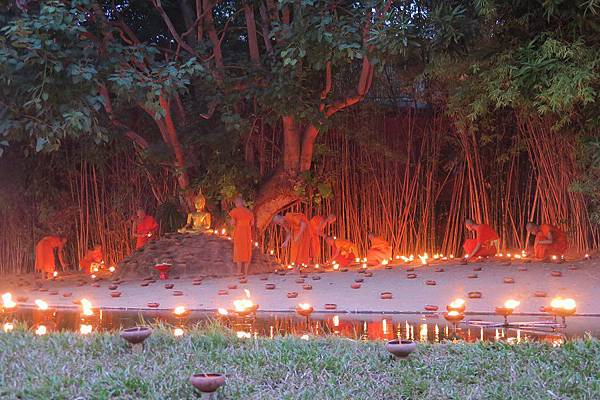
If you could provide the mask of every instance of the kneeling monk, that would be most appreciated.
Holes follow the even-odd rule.
[[[308,220],[305,215],[300,213],[288,213],[284,216],[278,215],[273,218],[273,222],[283,227],[286,232],[286,237],[282,246],[285,247],[290,246],[290,263],[292,263],[299,267],[303,265],[308,265],[310,261],[310,232]]]
[[[562,256],[566,250],[568,246],[567,238],[565,233],[557,227],[547,224],[538,225],[534,223],[528,223],[526,227],[527,230],[530,234],[535,235],[534,248],[534,252],[535,258],[542,260],[549,258],[551,256]]]
[[[392,247],[386,240],[381,237],[377,236],[373,233],[369,233],[368,237],[371,243],[371,246],[368,251],[367,254],[368,265],[377,265],[381,264],[385,260],[390,260],[392,256]]]
[[[80,262],[80,266],[83,273],[90,274],[98,271],[97,269],[103,261],[103,254],[102,250],[101,245],[97,245],[92,249],[87,251],[84,257]]]
[[[56,270],[55,257],[55,251],[56,249],[59,262],[64,271],[66,267],[63,257],[63,250],[67,240],[66,238],[55,236],[46,236],[38,242],[35,248],[35,270],[42,272],[42,278],[50,278]]]
[[[133,235],[136,239],[136,244],[134,248],[139,249],[145,246],[145,245],[152,237],[156,235],[159,227],[157,222],[153,216],[146,214],[145,210],[139,208],[135,216],[133,224]]]
[[[465,219],[465,228],[470,231],[474,231],[477,236],[473,239],[466,239],[463,245],[464,252],[464,258],[495,256],[497,250],[495,242],[499,240],[498,234],[487,224],[476,224],[472,219]]]
[[[231,224],[233,225],[234,229],[232,237],[233,243],[233,260],[237,265],[239,274],[247,275],[250,262],[252,258],[252,230],[254,223],[254,215],[249,209],[245,207],[245,202],[240,196],[235,199],[235,207],[229,214],[231,218]]]
[[[340,265],[340,267],[346,267],[352,263],[358,255],[358,251],[357,246],[353,243],[347,240],[341,239],[335,239],[332,237],[327,237],[325,242],[332,247],[333,253],[331,260],[332,264],[336,263]]]

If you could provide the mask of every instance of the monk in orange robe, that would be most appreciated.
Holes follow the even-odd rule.
[[[320,238],[325,236],[324,231],[327,225],[334,223],[336,219],[335,215],[329,215],[326,217],[320,215],[316,215],[311,218],[309,222],[310,234],[310,256],[313,263],[318,263],[320,258],[321,248]]]
[[[468,231],[472,231],[476,233],[476,238],[466,239],[463,245],[464,253],[464,259],[467,259],[475,257],[487,257],[494,256],[497,251],[497,242],[499,238],[498,234],[487,224],[476,224],[472,219],[465,219],[465,226]]]
[[[252,233],[254,222],[254,216],[251,210],[245,207],[245,202],[241,197],[235,198],[235,208],[229,212],[231,219],[231,224],[234,228],[232,237],[233,241],[233,260],[237,265],[239,274],[247,275],[250,262],[252,258]]]
[[[136,249],[139,249],[145,246],[152,238],[156,236],[159,227],[157,222],[154,217],[149,215],[142,209],[138,209],[136,216],[133,223],[133,235],[136,239]]]
[[[290,246],[290,263],[292,263],[299,267],[303,265],[308,265],[310,261],[310,232],[308,220],[304,214],[298,213],[288,213],[284,216],[278,215],[273,218],[273,222],[282,226],[286,231],[286,238],[281,246],[285,247]]]
[[[67,240],[66,238],[55,236],[46,236],[38,242],[35,248],[35,270],[41,272],[43,278],[50,278],[56,270],[55,257],[55,251],[57,251],[58,259],[63,271],[64,269],[65,271],[66,265],[63,259],[63,250]]]
[[[96,245],[92,249],[87,251],[84,257],[80,262],[81,271],[87,274],[91,274],[93,266],[99,266],[103,261],[103,254],[102,250],[101,245]]]
[[[346,267],[352,263],[356,258],[358,253],[358,249],[356,245],[348,240],[330,237],[326,237],[326,241],[332,248],[333,254],[331,259],[332,263],[336,263],[340,265],[340,267]]]
[[[561,230],[553,225],[545,224],[538,225],[534,223],[528,223],[526,227],[527,230],[530,234],[535,235],[534,248],[534,257],[543,261],[551,256],[562,256],[568,247],[567,235]]]
[[[392,247],[385,239],[374,234],[370,233],[368,237],[371,242],[371,245],[367,253],[368,265],[377,265],[381,264],[385,260],[390,260],[392,257]]]

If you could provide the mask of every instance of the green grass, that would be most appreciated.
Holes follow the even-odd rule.
[[[30,330],[19,329],[9,334],[0,333],[0,399],[191,399],[197,397],[187,379],[194,372],[224,372],[227,376],[227,382],[215,398],[229,399],[498,399],[600,399],[600,341],[593,339],[569,342],[560,347],[537,343],[512,345],[497,343],[464,344],[460,343],[422,344],[409,360],[394,360],[386,353],[382,342],[363,342],[333,337],[317,338],[306,341],[293,337],[241,340],[220,326],[196,327],[184,337],[176,338],[164,327],[157,327],[142,354],[133,354],[129,346],[116,334],[103,333],[86,336],[66,332],[37,337]]]

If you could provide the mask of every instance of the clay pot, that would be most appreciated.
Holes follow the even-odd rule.
[[[407,279],[413,279],[417,278],[417,274],[413,273],[410,273],[406,275]]]
[[[261,276],[259,279],[263,281],[264,281],[268,280],[268,276]]]
[[[218,291],[218,295],[228,295],[228,291],[226,290],[222,290],[224,289]]]
[[[438,310],[438,306],[434,305],[427,305],[423,308],[427,311],[436,311]]]
[[[148,327],[141,326],[139,327],[125,329],[121,331],[120,335],[123,339],[132,344],[139,344],[144,342],[152,333],[152,329]]]
[[[297,279],[296,278],[295,283],[300,284],[302,284],[306,281],[303,279]]]
[[[472,299],[478,299],[482,297],[482,292],[478,291],[474,291],[472,292],[468,292],[468,297]]]
[[[417,346],[416,342],[410,340],[406,340],[394,339],[396,340],[391,340],[386,343],[385,348],[387,351],[396,357],[402,359],[406,358],[412,353],[416,350]]]
[[[157,308],[159,307],[159,303],[151,302],[146,305],[150,308]]]
[[[364,274],[365,277],[372,277],[373,275],[373,273],[369,271],[366,271]]]
[[[303,287],[304,290],[312,290],[313,286],[312,288],[312,285],[308,284],[304,284]]]
[[[191,283],[195,286],[201,285],[203,283],[198,281],[196,282]]]
[[[244,284],[248,283],[248,280],[245,278],[240,278],[239,281],[240,284]]]
[[[84,282],[80,282],[76,285],[79,287],[85,286],[87,284]]]
[[[541,297],[539,298],[547,297],[547,293],[544,291],[535,291],[534,294],[535,297]]]
[[[482,267],[480,266],[476,266],[478,267],[474,267],[473,270],[473,271],[478,272],[478,271],[482,271]]]
[[[287,298],[297,298],[298,294],[297,292],[288,292],[287,294]]]
[[[321,277],[319,276],[312,276],[312,280],[321,280]]]
[[[233,290],[237,289],[237,285],[233,284],[229,284],[227,287],[229,288],[227,289]]]
[[[168,284],[166,284],[164,285],[165,289],[173,289],[174,285],[175,284],[170,283]]]
[[[225,382],[225,376],[221,374],[195,374],[190,377],[190,383],[198,390],[203,393],[212,393],[219,389]]]
[[[98,283],[94,283],[90,286],[95,287],[100,287],[100,284]],[[40,289],[40,291],[46,291],[41,289]]]
[[[524,266],[520,266],[519,265],[518,270],[523,272],[528,270],[528,268]]]
[[[514,279],[511,277],[505,277],[504,276],[503,283],[508,284],[512,284],[514,283]]]
[[[51,295],[58,295],[58,291],[49,291],[48,294]]]
[[[415,268],[414,267],[410,267],[406,269],[407,272],[411,272],[415,271]]]
[[[268,290],[274,290],[276,286],[276,285],[272,283],[269,283],[265,284],[265,289]]]
[[[304,317],[307,317],[311,315],[314,310],[315,309],[311,306],[307,308],[296,307],[295,312]]]
[[[119,287],[116,285],[110,285],[109,284],[108,289],[112,291],[113,290],[115,290]]]
[[[357,283],[361,283],[365,280],[362,278],[355,278],[355,282]]]
[[[147,282],[143,283],[141,283],[140,286],[144,287],[148,287],[149,285],[149,283]]]
[[[551,271],[551,276],[556,277],[560,277],[562,276],[562,272],[560,271]]]
[[[426,285],[433,286],[437,284],[435,280],[426,280],[425,283]]]
[[[438,267],[433,271],[438,272],[444,272],[445,270],[444,268]]]
[[[352,283],[351,286],[352,289],[359,289],[361,287],[361,283]]]
[[[337,305],[333,303],[328,303],[324,305],[324,308],[327,310],[333,310],[337,309]]]
[[[472,273],[468,275],[467,278],[472,279],[478,278],[478,275],[476,273]]]
[[[388,300],[393,298],[393,296],[391,292],[381,292],[380,295],[380,299],[386,299]]]
[[[27,296],[17,296],[16,298],[17,302],[27,302],[28,298]]]
[[[181,291],[173,291],[173,296],[183,296],[183,292]]]
[[[459,313],[456,315],[450,315],[447,311],[445,314],[444,312],[444,317],[448,322],[457,323],[463,320],[464,318],[464,314],[460,313]]]
[[[116,292],[112,292],[110,293],[111,297],[116,298],[121,296],[121,292],[115,291]]]
[[[514,309],[506,307],[500,306],[495,308],[495,313],[502,316],[506,317],[512,314],[514,310]]]
[[[73,296],[72,295],[72,293],[70,292],[65,292],[61,295],[66,298]]]
[[[302,274],[301,273],[300,278],[308,278],[308,275],[306,274]]]

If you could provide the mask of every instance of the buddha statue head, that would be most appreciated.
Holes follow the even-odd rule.
[[[206,199],[201,193],[195,198],[194,203],[195,207],[197,212],[201,212],[205,210],[204,209],[206,205]]]

